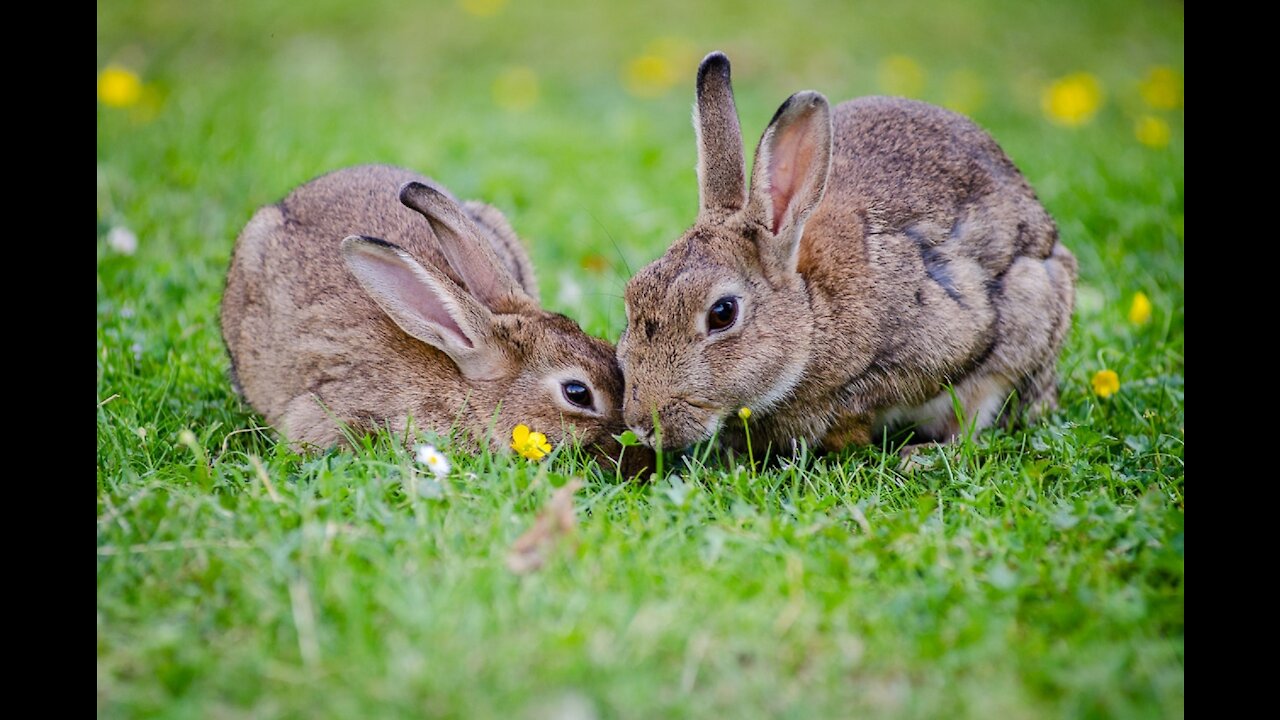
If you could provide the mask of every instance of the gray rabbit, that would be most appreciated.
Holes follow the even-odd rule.
[[[1020,172],[989,135],[963,116],[919,101],[884,97],[859,98],[831,108],[821,93],[797,92],[779,108],[760,140],[749,187],[727,58],[712,52],[698,68],[694,122],[698,143],[699,213],[695,224],[658,259],[637,273],[626,287],[627,325],[617,347],[625,378],[624,418],[647,444],[656,443],[655,418],[664,447],[681,448],[717,434],[730,445],[742,446],[742,424],[732,419],[740,407],[749,407],[752,442],[784,447],[801,438],[830,450],[875,440],[886,431],[913,425],[916,441],[948,441],[962,431],[948,387],[953,388],[966,422],[981,428],[1002,420],[1033,419],[1056,406],[1056,363],[1071,321],[1077,265],[1074,257],[1059,241],[1057,228]]]
[[[516,425],[525,424],[557,444],[572,435],[587,448],[595,447],[602,456],[616,457],[619,447],[612,435],[621,431],[621,376],[612,345],[584,333],[572,319],[541,309],[532,265],[519,239],[498,209],[478,202],[460,203],[423,176],[399,168],[372,165],[342,169],[305,183],[279,202],[259,209],[237,239],[222,304],[221,323],[239,393],[288,439],[300,445],[327,447],[342,440],[341,425],[363,431],[386,426],[401,432],[411,416],[418,427],[444,433],[455,428],[472,441],[505,451]],[[640,469],[648,462],[632,449],[626,470]]]

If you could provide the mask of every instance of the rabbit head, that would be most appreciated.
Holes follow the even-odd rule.
[[[400,201],[426,217],[449,267],[466,285],[464,290],[443,269],[419,262],[404,249],[375,237],[349,236],[341,244],[345,263],[369,297],[407,337],[439,350],[453,362],[465,382],[463,402],[476,412],[472,420],[487,426],[488,440],[495,449],[510,445],[514,426],[522,424],[545,434],[552,444],[572,440],[607,457],[617,457],[620,447],[612,435],[622,430],[620,401],[623,383],[612,345],[604,340],[589,336],[571,318],[543,310],[502,263],[474,220],[446,195],[425,184],[410,181],[401,188]],[[431,417],[435,379],[424,376],[420,390],[424,403],[418,416]],[[628,469],[639,469],[640,453],[630,452]]]
[[[797,271],[798,250],[805,223],[823,197],[831,165],[832,129],[829,105],[821,94],[810,91],[793,94],[777,111],[759,142],[754,169],[748,187],[743,145],[732,92],[728,58],[712,52],[698,68],[694,117],[698,149],[699,213],[695,224],[658,259],[638,272],[626,286],[627,326],[617,347],[625,377],[624,420],[645,442],[678,448],[710,438],[725,419],[744,407],[763,412],[786,398],[810,362],[812,344],[819,342],[804,278]]]

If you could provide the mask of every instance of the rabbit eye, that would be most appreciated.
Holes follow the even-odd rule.
[[[573,405],[586,409],[591,409],[593,406],[593,400],[591,392],[584,384],[576,381],[569,381],[562,384],[562,391],[565,398]]]
[[[736,320],[738,309],[737,299],[733,297],[723,297],[716,301],[709,310],[707,318],[708,328],[710,332],[722,331],[732,326]]]

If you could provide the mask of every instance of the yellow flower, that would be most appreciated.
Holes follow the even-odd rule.
[[[739,408],[738,415],[739,418],[744,421],[748,420],[752,413],[749,407],[744,407]]]
[[[653,55],[641,55],[629,61],[626,67],[624,77],[625,86],[628,92],[639,97],[657,97],[663,94],[676,83],[678,76],[675,70],[665,58]]]
[[[1147,105],[1153,108],[1163,110],[1170,110],[1181,106],[1183,100],[1180,74],[1171,68],[1162,66],[1151,68],[1139,87],[1142,96]]]
[[[540,460],[551,451],[551,447],[545,435],[539,432],[532,432],[527,425],[519,424],[513,429],[512,434],[513,441],[511,446],[517,453],[530,460]]]
[[[1171,130],[1167,122],[1160,118],[1149,115],[1144,115],[1138,119],[1134,130],[1136,138],[1144,145],[1154,148],[1163,148],[1169,144],[1171,137]]]
[[[1099,371],[1093,375],[1091,382],[1095,394],[1104,399],[1108,398],[1117,392],[1120,387],[1120,383],[1117,373],[1109,369],[1105,369]]]
[[[458,4],[464,11],[473,16],[480,17],[491,17],[499,13],[506,6],[506,0],[459,0]]]
[[[109,65],[98,76],[98,97],[104,104],[114,107],[128,107],[134,105],[142,95],[142,83],[136,74],[119,66]]]
[[[662,37],[647,43],[642,53],[628,61],[623,70],[623,84],[627,91],[636,97],[649,98],[659,97],[686,78],[685,71],[697,60],[693,44],[683,38],[671,37]]]
[[[1133,296],[1130,309],[1128,315],[1130,322],[1136,325],[1143,325],[1150,321],[1152,314],[1152,305],[1149,299],[1144,293],[1139,291]]]
[[[1103,101],[1102,87],[1097,77],[1089,73],[1082,72],[1066,76],[1055,81],[1043,91],[1041,101],[1043,113],[1055,123],[1071,127],[1079,126],[1090,121],[1100,108]]]
[[[537,103],[539,96],[539,87],[538,76],[531,68],[519,66],[509,68],[502,72],[495,80],[492,87],[492,91],[495,103],[503,109],[518,112],[526,110],[532,107]]]
[[[925,81],[925,70],[917,61],[910,57],[903,55],[890,55],[880,62],[878,69],[879,82],[884,91],[890,94],[909,97],[919,96],[924,89]]]

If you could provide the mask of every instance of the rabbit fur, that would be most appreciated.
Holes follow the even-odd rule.
[[[949,441],[964,429],[1035,418],[1056,406],[1056,362],[1071,322],[1077,265],[1031,187],[990,135],[959,114],[920,101],[868,96],[832,107],[814,91],[797,92],[780,107],[760,140],[749,186],[727,57],[713,52],[699,66],[694,117],[698,145],[699,211],[695,224],[659,258],[638,272],[626,286],[627,325],[617,347],[625,379],[624,420],[646,444],[680,448],[718,435],[729,446],[743,446],[739,407],[749,407],[751,440],[781,450],[800,440],[830,450],[879,440],[886,433],[911,426],[915,441]],[[712,326],[730,315],[725,299],[734,300],[735,320],[725,329]],[[952,391],[963,412],[954,412]]]
[[[337,170],[298,187],[280,202],[262,207],[237,237],[221,308],[221,324],[238,392],[289,440],[303,447],[328,447],[343,440],[343,424],[360,433],[383,427],[404,432],[411,418],[416,427],[443,433],[458,430],[475,445],[506,449],[514,426],[524,423],[556,444],[569,436],[607,456],[617,456],[623,382],[611,343],[585,334],[571,318],[542,310],[529,255],[500,211],[477,201],[460,203],[426,177],[392,166],[370,165]],[[587,387],[592,407],[576,407],[567,397],[564,385],[573,382]]]

